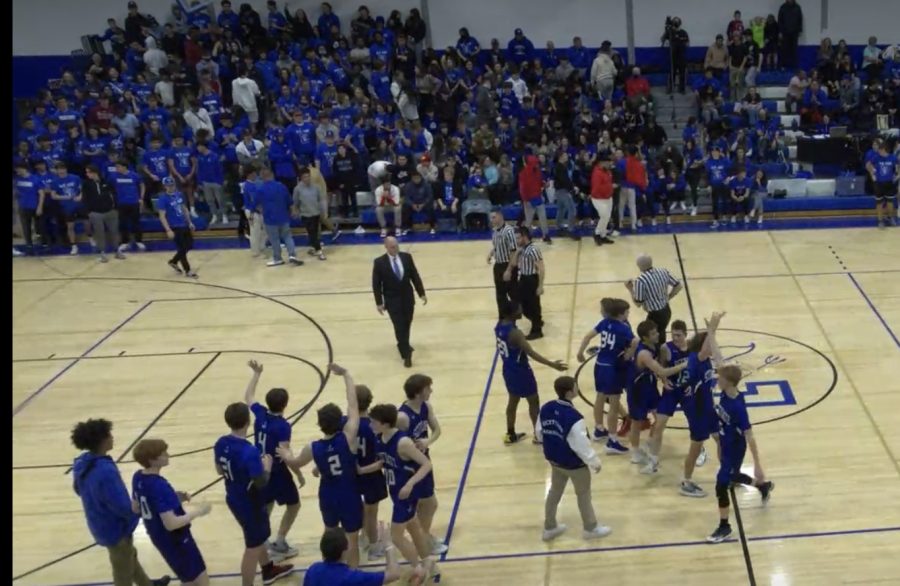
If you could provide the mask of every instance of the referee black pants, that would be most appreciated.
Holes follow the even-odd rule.
[[[657,326],[659,334],[659,344],[661,345],[666,342],[666,333],[668,325],[671,319],[671,309],[669,305],[667,305],[659,310],[648,312],[647,317],[648,320],[654,322]]]
[[[508,261],[507,263],[495,263],[493,267],[493,273],[496,298],[498,309],[498,315],[502,320],[502,309],[504,304],[508,301],[514,301],[518,298],[516,292],[518,271],[514,267],[512,271],[512,277],[509,281],[505,281],[503,276],[509,265]]]
[[[523,314],[531,323],[531,333],[541,333],[543,324],[540,297],[537,292],[539,283],[539,279],[538,275],[519,275],[518,282],[518,299],[522,306]]]

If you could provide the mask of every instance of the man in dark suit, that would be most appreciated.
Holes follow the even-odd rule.
[[[384,242],[386,254],[375,259],[372,278],[373,292],[378,312],[383,315],[387,311],[393,324],[397,341],[398,349],[406,367],[412,367],[411,357],[413,349],[409,343],[409,339],[415,304],[414,289],[424,304],[428,304],[424,287],[411,255],[399,251],[398,241],[393,237],[387,237]]]

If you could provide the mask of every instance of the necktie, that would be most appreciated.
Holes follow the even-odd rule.
[[[394,272],[398,279],[398,280],[402,279],[401,268],[399,264],[399,257],[392,257],[392,264]]]

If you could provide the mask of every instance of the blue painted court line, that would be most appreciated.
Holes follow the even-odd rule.
[[[885,329],[891,337],[898,348],[900,348],[900,340],[887,323],[876,307],[852,273],[847,273],[848,276],[870,307]]]
[[[452,508],[444,543],[449,546],[459,509],[472,460],[491,386],[499,356],[499,351],[495,351],[490,371],[486,383],[481,403],[479,409],[471,441],[467,453],[455,500]],[[446,560],[447,553],[449,553],[449,547],[448,551],[441,555],[441,561]]]
[[[13,409],[13,417],[23,410],[30,402],[38,396],[69,370],[77,364],[81,359],[85,357],[116,333],[123,327],[142,312],[154,302],[148,301],[113,329],[108,332],[99,340],[89,348],[79,357],[75,359]]]
[[[699,541],[671,542],[640,545],[602,547],[578,549],[556,550],[460,557],[443,560],[443,564],[543,557],[611,552],[633,551],[697,546],[714,547],[721,547],[721,545],[712,545],[703,540]],[[789,534],[755,537],[750,537],[747,541],[756,542],[818,538],[900,532],[900,526],[885,527]],[[90,582],[92,583],[60,584],[54,586],[112,586],[112,582]],[[210,580],[239,577],[241,573],[232,573],[210,574]],[[384,564],[361,564],[360,569],[382,568]],[[298,568],[293,571],[294,575],[304,573],[309,568]],[[737,543],[737,539],[730,539],[725,543]]]

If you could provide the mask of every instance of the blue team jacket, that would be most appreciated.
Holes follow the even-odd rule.
[[[132,511],[131,499],[114,461],[108,456],[101,456],[87,452],[75,459],[73,466],[73,487],[76,494],[81,498],[90,532],[99,545],[112,546],[133,533],[139,521],[139,516]]]

